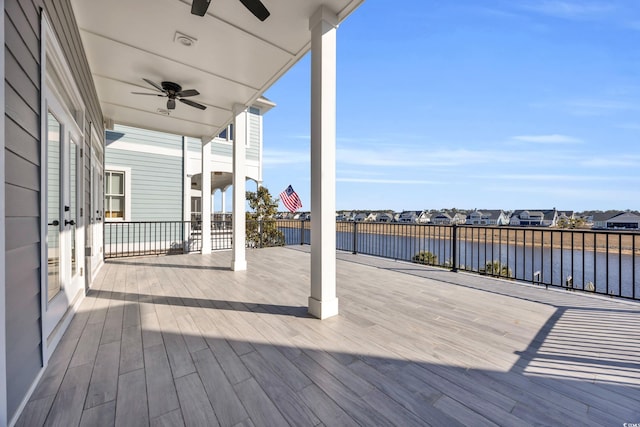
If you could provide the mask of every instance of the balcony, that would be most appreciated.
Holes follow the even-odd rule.
[[[231,254],[159,256],[108,260],[55,352],[17,425],[239,425],[368,425],[618,425],[640,421],[640,305],[634,302],[535,286],[374,257],[338,252],[337,276],[341,315],[322,321],[308,317],[309,250],[308,246],[248,250],[248,272],[229,272]]]

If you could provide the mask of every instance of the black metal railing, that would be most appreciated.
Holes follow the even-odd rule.
[[[171,254],[194,252],[201,250],[201,241],[196,236],[199,227],[197,222],[189,221],[153,221],[131,222],[104,222],[104,250],[105,258],[116,258],[148,255]]]
[[[502,278],[532,283],[537,285],[557,287],[633,299],[640,299],[640,279],[636,273],[640,268],[640,233],[623,231],[595,230],[566,230],[536,227],[513,227],[357,222],[336,222],[336,246],[338,250],[401,260]],[[279,221],[279,228],[285,232],[286,244],[310,244],[310,221]]]

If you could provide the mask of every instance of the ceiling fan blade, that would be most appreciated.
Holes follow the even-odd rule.
[[[166,96],[165,94],[151,93],[134,92],[130,92],[133,94],[140,95],[144,95],[157,96],[162,97]]]
[[[260,0],[240,0],[243,5],[261,21],[265,21],[270,15],[270,13],[264,5]]]
[[[189,90],[184,90],[175,94],[179,97],[189,97],[199,95],[199,93],[197,90],[193,89],[187,89]]]
[[[192,107],[197,108],[201,110],[205,110],[206,108],[207,107],[203,105],[187,99],[179,99],[179,101],[188,105]]]
[[[191,13],[195,15],[202,16],[204,16],[207,11],[208,8],[211,0],[193,0],[192,4]]]
[[[172,110],[175,109],[176,103],[175,104],[175,99],[168,99],[167,104],[167,108],[168,110]]]
[[[142,79],[149,84],[154,87],[161,92],[164,92],[163,88],[159,84],[152,81],[148,79],[144,78]]]

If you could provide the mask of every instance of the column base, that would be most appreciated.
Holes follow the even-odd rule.
[[[313,316],[321,320],[338,315],[339,311],[338,298],[334,298],[333,300],[325,301],[320,301],[312,297],[308,297],[308,313]]]
[[[246,260],[239,261],[235,260],[233,260],[231,264],[231,270],[234,271],[246,271],[247,269],[247,264]]]
[[[210,249],[202,248],[201,250],[201,254],[203,255],[207,255],[212,253],[212,250]]]

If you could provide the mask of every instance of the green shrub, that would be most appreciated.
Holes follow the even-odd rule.
[[[436,265],[438,261],[437,257],[438,256],[428,251],[422,251],[412,257],[412,262],[421,264],[432,265]]]
[[[484,273],[490,275],[495,276],[499,276],[503,277],[512,278],[513,276],[512,270],[505,264],[503,264],[497,260],[492,261],[488,261],[485,266]]]

